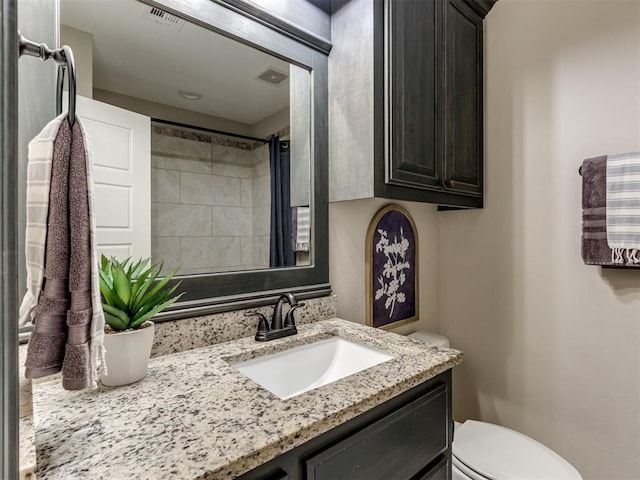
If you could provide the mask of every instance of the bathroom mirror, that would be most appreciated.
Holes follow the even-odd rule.
[[[163,264],[166,272],[179,265],[181,275],[186,275],[309,265],[312,248],[310,204],[311,87],[309,70],[194,23],[156,6],[133,0],[60,0],[60,43],[72,46],[78,71],[78,110],[93,141],[94,176],[96,185],[97,240],[100,253],[121,258],[149,258]]]
[[[175,318],[266,301],[281,290],[297,291],[304,297],[328,292],[326,161],[326,51],[296,37],[295,28],[285,32],[269,23],[269,18],[251,9],[248,2],[101,0],[60,0],[60,43],[73,47],[78,73],[78,113],[82,116],[93,142],[99,250],[118,257],[149,257],[166,265],[166,270],[180,264],[179,278],[187,294],[163,316]]]

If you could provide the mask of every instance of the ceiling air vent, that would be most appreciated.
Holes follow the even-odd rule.
[[[146,19],[153,22],[167,27],[172,28],[179,30],[181,29],[185,22],[184,20],[174,15],[155,7],[151,7],[149,11],[145,9],[142,16]]]
[[[273,85],[279,86],[285,83],[288,78],[288,74],[287,74],[272,67],[270,67],[265,71],[256,77],[258,79]]]

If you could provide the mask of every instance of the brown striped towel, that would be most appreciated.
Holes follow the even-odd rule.
[[[62,371],[64,388],[76,390],[95,386],[98,370],[102,366],[104,317],[102,311],[98,280],[98,262],[96,246],[92,163],[90,146],[81,120],[77,117],[73,129],[68,126],[66,114],[62,114],[47,125],[39,135],[30,143],[27,179],[27,227],[26,234],[27,290],[20,309],[21,325],[31,319],[35,324],[29,343],[25,370],[27,378],[38,378]]]

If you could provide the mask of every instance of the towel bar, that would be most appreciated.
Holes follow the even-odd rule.
[[[43,61],[51,59],[58,65],[56,88],[56,114],[62,113],[62,101],[64,74],[67,70],[69,82],[69,96],[68,119],[70,126],[74,126],[75,118],[76,90],[76,72],[73,53],[70,47],[66,46],[56,49],[51,49],[44,43],[38,44],[26,38],[18,30],[18,36],[19,56],[25,55],[39,58]]]

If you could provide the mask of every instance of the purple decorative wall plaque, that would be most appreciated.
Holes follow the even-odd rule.
[[[418,237],[414,222],[407,210],[397,205],[389,205],[377,212],[369,225],[366,244],[367,298],[367,316],[366,323],[375,327],[392,328],[418,319]]]

